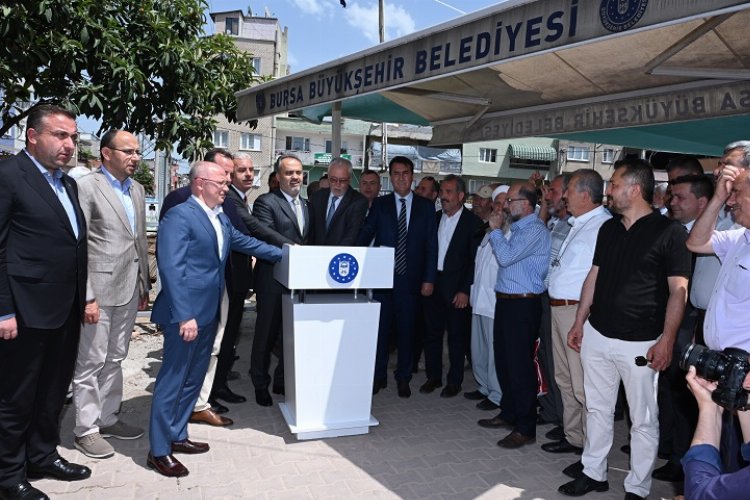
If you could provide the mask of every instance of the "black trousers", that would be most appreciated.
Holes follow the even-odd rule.
[[[281,336],[282,330],[282,293],[267,292],[265,293],[256,293],[257,315],[255,329],[255,334],[252,345],[250,374],[252,382],[256,390],[267,389],[271,382],[271,377],[269,373],[272,352]],[[279,352],[278,363],[274,372],[273,383],[274,387],[284,387],[283,362],[283,352]]]
[[[541,299],[537,297],[508,299],[498,298],[496,302],[493,336],[494,342],[494,353],[496,370],[502,393],[500,418],[514,425],[514,430],[526,436],[536,437],[537,376],[534,366],[534,345],[539,331],[541,315]]]
[[[227,320],[217,360],[217,364],[213,386],[214,390],[222,388],[227,385],[227,378],[234,362],[235,348],[240,331],[240,326],[242,321],[247,290],[242,291],[229,294],[229,299]]]
[[[455,308],[452,303],[452,298],[445,297],[438,285],[431,296],[423,298],[425,306],[426,334],[424,345],[426,372],[428,379],[442,381],[443,342],[444,334],[447,330],[448,350],[450,366],[447,375],[447,384],[462,385],[464,372],[464,361],[466,353],[466,339],[470,336],[471,318],[471,310],[468,306],[462,309]]]
[[[0,377],[0,486],[9,487],[25,480],[26,463],[47,466],[59,457],[57,450],[60,433],[60,415],[74,371],[81,325],[77,304],[74,305],[66,321],[60,328],[49,330],[32,329],[19,326],[18,336],[12,340],[0,340],[0,365],[2,369]]]

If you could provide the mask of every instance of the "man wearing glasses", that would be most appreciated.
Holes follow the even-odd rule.
[[[310,201],[313,222],[312,227],[311,243],[315,245],[335,245],[348,246],[355,245],[359,231],[364,221],[368,206],[367,199],[360,193],[350,188],[350,181],[352,173],[352,166],[349,160],[342,158],[336,158],[329,163],[328,174],[330,188],[322,189],[314,194]]]
[[[144,187],[131,178],[137,168],[140,157],[138,140],[133,134],[120,130],[111,130],[101,138],[101,167],[93,174],[82,177],[78,182],[80,202],[87,224],[89,263],[85,312],[86,322],[82,330],[73,382],[76,424],[74,430],[76,448],[91,458],[106,458],[114,455],[114,449],[103,437],[131,440],[144,435],[143,429],[126,424],[116,416],[122,400],[123,381],[121,363],[127,356],[130,339],[138,310],[144,310],[148,303],[149,278],[145,218]]]
[[[512,432],[496,444],[502,448],[517,448],[535,441],[536,430],[537,379],[534,364],[534,345],[540,328],[541,312],[541,295],[546,289],[544,281],[548,270],[551,239],[545,224],[535,214],[537,195],[534,185],[527,183],[515,183],[511,187],[506,198],[504,212],[494,212],[490,217],[490,243],[499,267],[495,288],[496,296],[494,329],[493,333],[495,364],[498,379],[502,391],[501,412],[495,418],[479,420],[479,426],[494,428],[509,428]],[[501,229],[507,216],[511,222],[511,236],[508,240]]]

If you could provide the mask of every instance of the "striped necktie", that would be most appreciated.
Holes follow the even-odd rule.
[[[338,198],[338,197],[334,196],[331,198],[331,202],[327,213],[326,220],[326,230],[328,230],[330,226],[331,222],[331,221],[336,210],[336,208],[335,204]]]
[[[401,275],[405,274],[406,270],[406,248],[407,234],[406,201],[404,198],[400,198],[400,210],[398,218],[398,238],[395,253],[395,268],[396,274]]]

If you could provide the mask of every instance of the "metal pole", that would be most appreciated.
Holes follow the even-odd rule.
[[[388,162],[387,159],[387,126],[386,122],[381,122],[382,139],[381,140],[381,171],[385,171]],[[379,0],[379,37],[381,45],[384,41],[384,0]]]

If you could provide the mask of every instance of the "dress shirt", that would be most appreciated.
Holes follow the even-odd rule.
[[[292,209],[296,216],[299,228],[301,234],[304,234],[304,210],[302,205],[302,201],[299,195],[296,197],[292,197],[282,190],[281,189],[281,193],[290,204]]]
[[[73,204],[62,182],[63,171],[59,169],[55,170],[53,174],[39,163],[27,150],[23,150],[39,170],[49,184],[51,188],[61,203],[70,222],[73,231],[76,238],[79,238],[79,227]]]
[[[222,258],[222,252],[224,237],[223,232],[219,218],[219,215],[223,213],[223,208],[219,205],[213,208],[209,208],[202,200],[195,196],[191,195],[203,209],[208,217],[216,233],[217,239],[217,251],[220,258]]]
[[[132,179],[128,177],[123,183],[113,176],[108,171],[104,165],[102,165],[101,170],[112,186],[118,198],[121,201],[131,227],[132,234],[136,235],[135,207],[130,192],[130,188],[132,184]]]
[[[747,498],[750,487],[750,467],[746,467],[733,473],[722,474],[723,469],[719,452],[717,448],[709,444],[692,445],[681,461],[685,474],[685,499],[714,499],[718,500]],[[746,443],[741,446],[742,456],[746,461],[750,460],[750,444]]]
[[[495,291],[508,294],[522,294],[529,293],[542,294],[545,290],[544,280],[548,270],[551,237],[545,224],[533,213],[524,217],[511,225],[511,239],[506,239],[502,231],[498,229],[490,232],[490,242],[499,265]]]
[[[232,184],[230,187],[240,198],[245,206],[247,206],[248,202],[246,194],[238,189]]]
[[[393,193],[395,201],[396,213],[397,219],[401,209],[400,206],[400,199],[404,199],[406,203],[406,216],[407,230],[408,230],[410,219],[412,202],[414,194],[410,191],[405,197],[402,197],[394,191]]]
[[[716,255],[697,255],[691,282],[691,286],[689,296],[690,303],[695,307],[706,311],[721,267],[721,262]],[[715,229],[721,231],[733,228],[734,224],[731,218],[718,218]]]
[[[704,327],[704,338],[707,346],[712,349],[719,350],[732,347],[750,351],[750,334],[747,329],[750,324],[750,266],[750,229],[741,228],[727,231],[714,231],[710,241],[714,252],[722,262],[721,268],[706,312]]]
[[[459,220],[464,209],[462,205],[452,216],[448,216],[444,211],[441,217],[438,228],[438,260],[437,267],[438,271],[444,271],[444,262],[447,251]]]
[[[551,270],[552,263],[556,261],[561,247],[571,228],[571,224],[567,223],[570,218],[569,215],[564,218],[553,217],[548,221],[547,226],[550,231],[551,241],[549,265]],[[550,276],[549,271],[545,279],[545,288],[549,288],[549,282]],[[554,218],[554,223],[550,224]]]
[[[470,304],[472,308],[472,313],[494,319],[494,312],[496,299],[494,290],[499,266],[493,252],[489,239],[491,233],[486,233],[478,248],[475,263],[474,280],[470,290]],[[510,233],[505,233],[506,239],[510,237]]]
[[[549,296],[556,299],[579,300],[583,284],[592,264],[593,256],[597,238],[601,225],[612,217],[604,207],[600,206],[578,217],[569,217],[568,222],[571,228],[561,246],[555,259],[551,262],[549,274]]]

